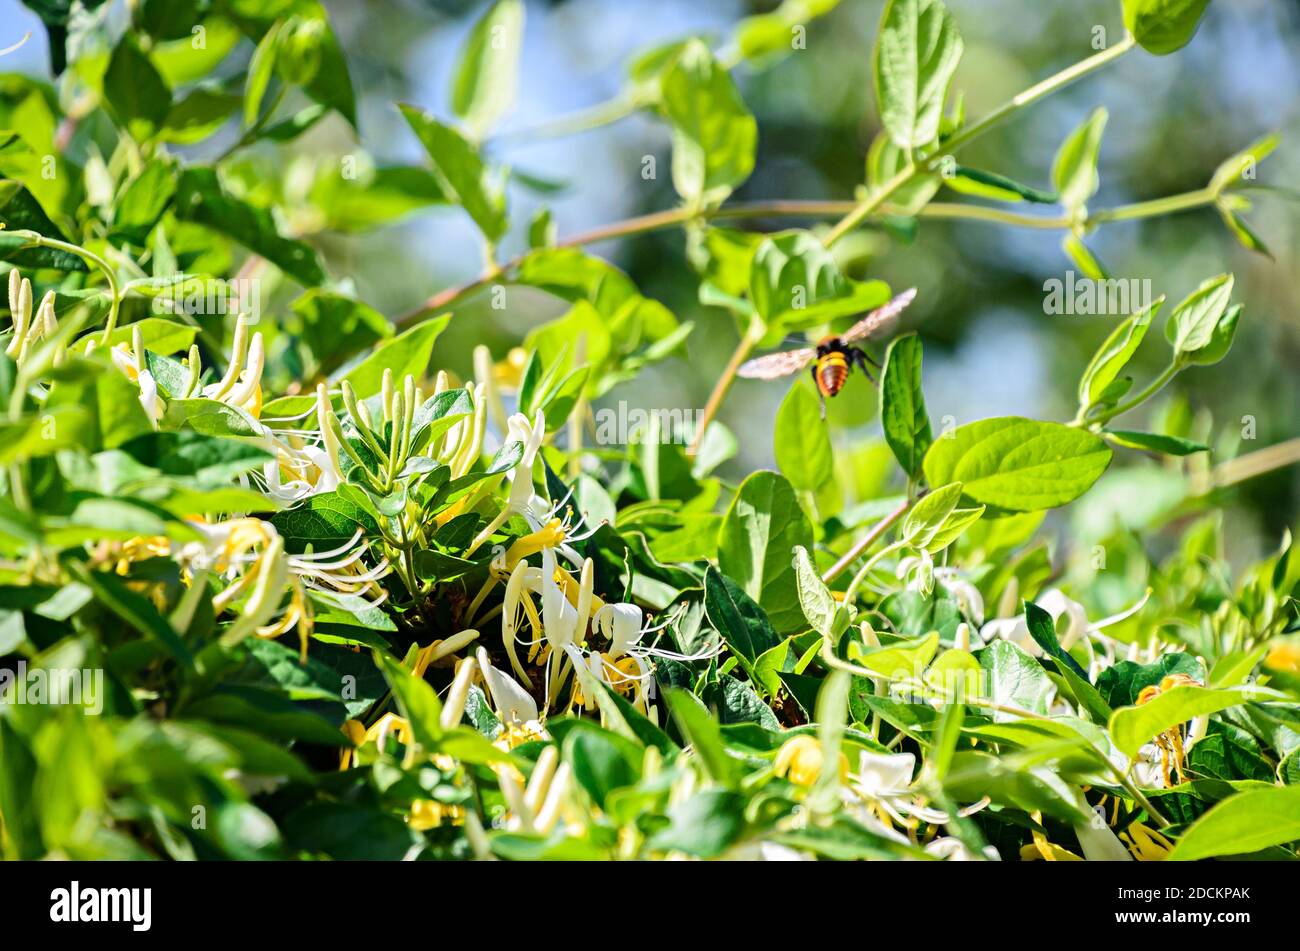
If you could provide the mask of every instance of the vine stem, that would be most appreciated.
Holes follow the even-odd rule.
[[[911,500],[905,499],[829,569],[822,575],[822,581],[829,585],[831,581],[843,572],[905,514],[911,504]]]
[[[1021,109],[1109,64],[1134,48],[1136,44],[1133,37],[1127,33],[1120,42],[1053,75],[1015,96],[980,120],[943,142],[935,153],[926,157],[923,163],[909,165],[883,184],[840,220],[823,238],[823,245],[829,248],[845,235],[857,227],[895,192],[923,173],[931,171],[936,163],[993,128]]]
[[[758,321],[753,321],[745,332],[715,385],[707,401],[686,452],[687,458],[694,459],[708,427],[718,411],[736,377],[737,372],[762,337],[763,328]]]
[[[122,295],[115,271],[102,257],[80,246],[60,240],[47,237],[36,232],[28,231],[23,233],[25,237],[29,237],[33,245],[63,251],[74,255],[93,265],[103,273],[109,286],[110,294],[110,307],[102,343],[106,344],[116,326]]]
[[[574,235],[557,242],[555,248],[575,248],[664,230],[698,220],[740,220],[771,217],[832,218],[847,215],[859,206],[856,202],[842,200],[815,200],[781,199],[735,203],[712,209],[695,210],[679,208],[640,215]],[[1069,230],[1076,223],[1066,216],[1029,214],[981,205],[933,201],[915,214],[922,218],[938,220],[975,221],[1039,230]],[[523,254],[503,263],[490,266],[477,278],[467,283],[450,287],[431,296],[418,307],[396,319],[396,325],[402,329],[427,315],[451,306],[505,277],[528,256]],[[1098,211],[1088,217],[1085,226],[1106,221],[1130,220],[1212,204],[1213,197],[1203,190]],[[882,200],[874,209],[886,214],[907,215],[906,209]]]
[[[1193,494],[1202,495],[1214,489],[1227,487],[1284,467],[1300,463],[1300,436],[1223,462],[1209,472],[1193,478]]]
[[[1176,358],[1145,388],[1129,400],[1125,401],[1089,420],[1078,418],[1074,421],[1073,425],[1102,425],[1114,418],[1136,407],[1152,397],[1167,385],[1185,365]]]

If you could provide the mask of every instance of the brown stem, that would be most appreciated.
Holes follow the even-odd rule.
[[[750,326],[742,337],[713,389],[703,410],[701,418],[696,428],[690,445],[687,450],[687,456],[692,459],[696,456],[705,431],[715,416],[732,384],[740,367],[748,357],[762,335],[762,328],[755,322]]]
[[[849,567],[879,539],[908,509],[912,501],[906,498],[829,569],[822,576],[823,582],[827,584]]]
[[[1300,436],[1224,462],[1210,471],[1193,480],[1193,495],[1203,495],[1214,489],[1228,487],[1280,468],[1300,462]]]

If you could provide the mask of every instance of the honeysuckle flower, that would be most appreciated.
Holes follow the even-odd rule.
[[[493,665],[485,648],[480,646],[475,653],[496,715],[506,727],[521,726],[540,732],[539,713],[537,702],[528,691],[510,676]]]
[[[900,560],[896,569],[897,578],[906,579],[907,587],[928,596],[934,585],[940,587],[947,596],[958,602],[960,609],[977,625],[983,624],[985,607],[982,595],[961,569],[948,566],[935,566],[928,551],[917,555],[910,555]]]
[[[1113,656],[1114,642],[1100,633],[1104,629],[1125,620],[1141,610],[1149,597],[1149,593],[1125,610],[1096,622],[1090,622],[1083,606],[1065,595],[1058,589],[1051,589],[1040,596],[1035,603],[1049,614],[1054,622],[1064,614],[1069,620],[1068,628],[1059,638],[1062,649],[1069,650],[1075,643],[1083,643],[1089,657],[1089,675],[1095,677],[1102,667],[1102,660],[1096,654],[1094,642],[1101,643],[1106,650],[1108,658]],[[990,620],[981,627],[980,634],[985,643],[1000,638],[1012,641],[1032,656],[1041,656],[1042,650],[1030,633],[1024,613],[1012,617]]]
[[[815,784],[822,771],[824,759],[822,745],[816,737],[804,733],[789,738],[778,750],[774,763],[774,771],[776,775],[782,777],[799,786],[810,787]],[[849,763],[847,757],[841,751],[838,762],[838,773],[841,784],[849,780]]]
[[[913,788],[912,779],[916,763],[915,755],[908,753],[877,753],[864,750],[859,753],[858,771],[849,777],[849,790],[860,802],[876,813],[887,826],[891,820],[906,828],[915,828],[918,820],[935,825],[943,825],[953,820],[946,812],[920,804],[921,794]],[[971,815],[989,803],[986,799],[958,812],[962,816]]]
[[[1140,822],[1133,822],[1118,836],[1128,848],[1134,858],[1139,861],[1163,861],[1173,849],[1173,843],[1160,832],[1151,828]]]
[[[9,296],[10,309],[13,321],[12,336],[5,353],[21,366],[32,348],[42,340],[53,336],[59,328],[54,306],[57,294],[52,290],[46,292],[33,315],[32,310],[32,288],[28,279],[22,278],[16,269],[10,271]]]
[[[261,377],[264,369],[265,356],[262,334],[257,332],[249,339],[247,317],[241,313],[237,319],[233,338],[231,359],[225,375],[218,381],[202,388],[201,394],[204,398],[216,400],[241,409],[255,420],[260,416],[262,401]]]
[[[146,414],[155,427],[161,420],[165,411],[165,404],[160,395],[155,379],[147,366],[140,328],[137,326],[133,328],[132,344],[121,343],[112,348],[110,354],[113,363],[130,381],[136,383],[140,390],[139,400]]]
[[[507,829],[546,835],[553,829],[561,817],[567,795],[571,785],[571,769],[568,764],[559,762],[558,750],[553,746],[547,746],[540,754],[525,787],[518,769],[510,765],[500,763],[494,766],[501,791],[509,810],[505,824]]]
[[[994,846],[985,846],[980,856],[975,853],[963,842],[954,836],[942,836],[935,839],[925,845],[924,851],[938,858],[949,861],[979,861],[984,860],[999,861],[1001,857]]]

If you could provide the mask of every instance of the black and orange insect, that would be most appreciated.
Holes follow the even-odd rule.
[[[821,416],[825,418],[826,398],[836,396],[843,387],[853,366],[858,365],[870,381],[875,379],[868,366],[880,367],[862,348],[853,345],[876,334],[892,322],[914,299],[917,290],[913,288],[898,295],[885,304],[869,313],[843,334],[826,336],[814,346],[764,355],[748,361],[739,368],[738,375],[746,378],[770,380],[793,374],[812,363],[812,375],[817,387],[821,405]]]

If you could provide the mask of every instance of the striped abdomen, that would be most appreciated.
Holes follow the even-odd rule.
[[[847,378],[849,371],[849,366],[845,353],[838,351],[832,351],[819,356],[816,368],[816,381],[819,389],[823,396],[833,397],[841,390]]]

